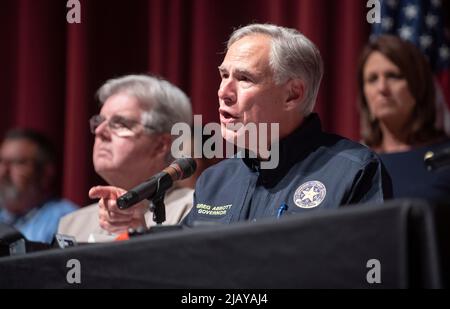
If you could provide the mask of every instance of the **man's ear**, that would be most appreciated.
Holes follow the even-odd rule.
[[[167,153],[171,151],[172,139],[172,135],[168,133],[158,134],[158,138],[155,139],[157,144],[155,148],[154,147],[155,155],[156,156],[166,157]]]
[[[286,111],[296,110],[303,101],[305,97],[305,84],[303,80],[299,79],[292,79],[287,82],[286,87],[286,91],[287,93],[284,105]]]

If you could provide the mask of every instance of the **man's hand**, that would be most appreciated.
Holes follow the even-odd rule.
[[[99,203],[99,223],[101,228],[112,233],[115,233],[119,234],[125,232],[130,228],[146,227],[144,215],[148,208],[148,202],[144,201],[128,209],[122,210],[119,209],[116,203],[117,199],[128,191],[117,187],[109,186],[97,186],[90,189],[89,196],[92,199],[100,198]]]

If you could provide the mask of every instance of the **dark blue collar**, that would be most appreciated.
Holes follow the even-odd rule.
[[[260,174],[262,184],[267,187],[271,187],[278,183],[286,174],[293,165],[302,160],[309,154],[322,144],[322,139],[321,137],[323,133],[319,116],[315,112],[307,117],[305,119],[301,125],[286,137],[279,141],[279,165],[274,169],[260,169],[260,160],[247,158],[243,159],[244,162],[251,171]]]

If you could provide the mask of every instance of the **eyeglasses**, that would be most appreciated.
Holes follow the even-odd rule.
[[[131,137],[135,135],[139,132],[138,127],[142,126],[150,130],[154,131],[154,128],[144,125],[140,122],[135,120],[128,119],[118,115],[112,116],[108,121],[104,116],[98,115],[94,115],[89,119],[90,127],[91,134],[95,134],[96,129],[104,122],[107,121],[107,125],[110,131],[116,135],[120,137]]]

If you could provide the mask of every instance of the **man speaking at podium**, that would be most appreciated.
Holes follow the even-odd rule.
[[[186,225],[194,225],[198,222],[211,221],[227,224],[233,222],[266,218],[275,218],[284,215],[334,208],[344,205],[373,201],[381,203],[390,193],[390,182],[378,158],[368,148],[338,136],[324,133],[318,116],[313,111],[323,73],[323,64],[319,51],[313,43],[296,30],[265,24],[254,24],[236,30],[229,39],[225,57],[219,68],[221,82],[218,92],[222,137],[235,144],[241,131],[231,129],[235,123],[250,124],[279,123],[279,136],[271,141],[271,134],[259,132],[258,141],[265,137],[273,147],[278,144],[279,165],[272,169],[264,169],[263,164],[269,157],[264,158],[259,151],[256,158],[249,157],[228,159],[206,170],[197,181],[193,208],[185,220]],[[248,142],[245,148],[252,150]]]
[[[193,208],[184,221],[186,225],[192,226],[202,222],[228,223],[300,213],[335,208],[345,205],[367,202],[381,202],[392,194],[390,180],[377,156],[366,147],[341,137],[323,132],[319,118],[313,111],[323,73],[323,64],[319,51],[311,41],[297,31],[272,25],[255,24],[238,29],[231,35],[223,63],[219,67],[221,82],[218,92],[222,137],[234,144],[241,139],[244,131],[237,129],[238,125],[279,124],[279,135],[271,139],[273,133],[266,130],[266,136],[258,136],[258,141],[265,138],[272,147],[271,152],[278,146],[278,164],[274,168],[264,169],[264,163],[275,158],[257,152],[254,158],[248,154],[255,151],[248,138],[242,157],[229,158],[204,171],[196,183]],[[113,217],[105,216],[106,221],[114,221]]]
[[[189,99],[180,89],[162,79],[144,75],[131,75],[107,81],[99,90],[98,96],[102,106],[100,114],[90,118],[90,128],[95,137],[93,153],[93,161],[96,172],[109,184],[128,190],[162,170],[172,161],[171,152],[172,138],[170,134],[173,124],[181,122],[191,124],[192,120],[192,112]],[[129,210],[112,209],[101,203],[86,207],[63,218],[60,222],[58,233],[73,236],[80,242],[94,242],[115,240],[117,233],[125,232],[128,228],[136,228],[153,224],[148,201],[142,201],[139,205]],[[192,206],[192,189],[176,187],[166,193],[165,202],[167,207],[165,224],[176,224],[186,215]],[[95,187],[90,192],[90,198],[103,198],[102,202],[108,200],[104,193],[107,187]],[[103,220],[108,215],[109,221]]]

